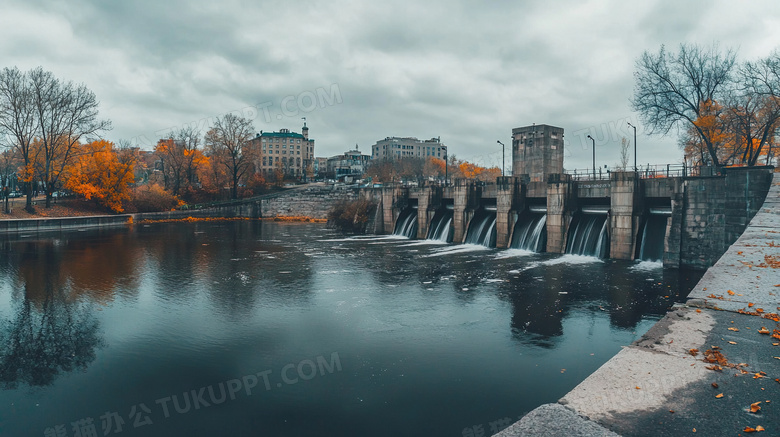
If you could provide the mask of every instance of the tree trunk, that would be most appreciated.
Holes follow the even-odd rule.
[[[35,212],[33,207],[32,204],[32,198],[33,192],[32,188],[33,184],[32,181],[28,181],[30,182],[26,182],[27,187],[26,200],[26,204],[25,208],[27,212],[33,213]]]

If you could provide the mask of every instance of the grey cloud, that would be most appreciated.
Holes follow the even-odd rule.
[[[358,143],[363,149],[388,135],[430,137],[439,135],[457,156],[495,156],[495,140],[508,137],[513,127],[536,122],[564,126],[572,148],[565,165],[570,168],[589,166],[589,152],[579,144],[573,133],[632,117],[627,100],[632,93],[634,60],[645,50],[655,51],[663,43],[674,46],[683,41],[705,43],[720,39],[723,46],[764,47],[772,20],[758,21],[750,16],[778,16],[771,0],[738,4],[726,1],[682,3],[663,0],[633,3],[610,0],[583,2],[504,1],[490,2],[432,0],[424,3],[393,0],[384,2],[244,1],[168,1],[98,2],[79,0],[65,3],[44,0],[10,1],[3,11],[23,11],[42,18],[47,27],[30,36],[0,25],[0,47],[4,51],[3,64],[29,68],[39,64],[67,79],[85,83],[98,94],[104,115],[111,117],[116,129],[108,134],[111,139],[151,137],[160,129],[194,122],[267,101],[277,110],[283,98],[337,84],[344,101],[302,114],[254,120],[257,130],[299,129],[302,115],[307,117],[319,156],[335,155]],[[676,162],[681,156],[674,137],[641,137],[641,161]],[[613,136],[598,149],[606,164],[616,162],[619,141]]]

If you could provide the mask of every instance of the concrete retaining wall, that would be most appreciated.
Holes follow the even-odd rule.
[[[84,229],[87,228],[102,227],[119,226],[127,224],[132,215],[114,215],[112,216],[97,216],[54,218],[26,219],[10,220],[0,220],[0,235],[31,232],[43,232]]]

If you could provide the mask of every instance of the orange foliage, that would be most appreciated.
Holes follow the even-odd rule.
[[[135,159],[130,152],[115,150],[113,143],[105,140],[97,140],[82,146],[78,146],[77,157],[68,169],[65,188],[88,199],[93,199],[99,204],[114,212],[120,212],[124,211],[123,203],[130,200],[130,186],[134,181],[134,171]]]
[[[474,178],[486,181],[494,181],[496,178],[501,176],[501,170],[497,167],[487,168],[465,161],[459,164],[458,168],[464,178]]]

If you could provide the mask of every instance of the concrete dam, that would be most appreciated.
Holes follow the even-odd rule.
[[[361,196],[371,198],[379,204],[370,230],[379,233],[402,235],[414,239],[427,239],[459,244],[477,244],[490,247],[523,249],[536,252],[565,253],[626,260],[642,259],[662,262],[667,267],[690,267],[705,268],[713,264],[741,234],[766,197],[772,178],[773,167],[725,168],[713,176],[647,177],[637,172],[611,172],[606,179],[576,180],[570,174],[549,174],[546,181],[531,181],[527,176],[499,178],[492,184],[460,178],[451,186],[434,185],[421,187],[390,186],[361,190]]]

